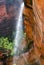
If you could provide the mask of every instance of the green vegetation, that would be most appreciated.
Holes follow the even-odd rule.
[[[13,56],[15,53],[14,51],[15,43],[14,44],[12,40],[11,42],[11,39],[7,37],[0,37],[0,48],[10,51],[10,53],[9,54]],[[30,50],[32,46],[33,48],[33,41],[25,38],[28,38],[26,37],[26,33],[24,33],[24,37],[26,40],[28,44],[23,48],[24,53],[25,52],[29,51],[29,48]]]
[[[1,37],[0,38],[0,48],[3,48],[11,51],[11,56],[13,53],[14,46],[13,42],[9,41],[10,40],[6,37],[7,38]]]

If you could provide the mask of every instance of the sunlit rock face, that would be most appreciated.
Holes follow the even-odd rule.
[[[33,8],[35,16],[34,20],[35,18],[35,21],[36,25],[37,23],[37,27],[35,24],[35,38],[34,38],[36,45],[40,48],[41,48],[40,52],[41,51],[40,53],[44,56],[44,51],[43,53],[44,47],[44,1],[42,0],[34,0],[33,3]]]
[[[39,0],[40,1],[37,0],[37,5],[36,3],[38,10],[41,21],[42,25],[42,32],[43,34],[42,41],[43,39],[42,43],[44,43],[44,1],[42,0],[43,1]]]
[[[41,63],[41,65],[44,65],[44,59],[43,61],[44,55],[44,51],[43,53],[44,49],[44,0],[33,0],[33,6],[34,16],[35,14],[34,18],[36,25],[35,26],[35,30],[34,28],[35,32],[35,36],[34,39],[35,45],[35,49],[36,55],[38,55],[40,59],[39,59]]]
[[[36,57],[36,59],[39,59],[41,63],[42,62],[42,65],[44,65],[43,61],[44,62],[43,59],[41,60],[40,57],[42,55],[42,57],[44,57],[44,52],[43,51],[44,51],[44,1],[43,0],[34,0],[32,1],[33,5],[32,6],[33,6],[33,10],[30,9],[30,8],[27,8],[26,6],[24,10],[24,15],[26,15],[26,20],[24,22],[25,23],[25,31],[26,31],[27,35],[28,38],[30,38],[30,39],[34,39],[34,49],[33,52],[31,52],[31,54],[29,53],[29,55],[30,57],[28,59],[30,63],[30,59],[31,59],[31,62]],[[26,0],[28,2],[25,4],[29,3],[28,0]],[[34,12],[34,16],[32,12]],[[28,16],[30,19],[28,19]],[[32,22],[31,24],[30,22]],[[31,33],[30,35],[29,33]],[[33,59],[31,57],[33,57]],[[34,17],[34,20],[33,20]],[[34,21],[34,24],[33,24]],[[30,21],[30,20],[32,20]],[[31,32],[31,31],[33,31]],[[33,53],[33,52],[35,52]],[[34,55],[34,54],[36,54]],[[31,55],[33,55],[31,56]],[[32,26],[33,26],[33,27]],[[30,52],[30,51],[29,52]],[[33,57],[34,56],[34,57]],[[33,64],[32,64],[33,65]]]
[[[44,20],[44,1],[42,0],[37,1],[39,0],[35,1],[38,2],[36,4],[39,11],[39,14],[43,22]]]

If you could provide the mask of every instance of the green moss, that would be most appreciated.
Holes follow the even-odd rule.
[[[14,44],[13,42],[9,41],[8,37],[4,38],[6,37],[0,37],[0,48],[3,48],[11,51],[11,54],[13,54]]]

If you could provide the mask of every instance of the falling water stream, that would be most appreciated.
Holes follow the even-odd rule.
[[[22,15],[24,7],[24,2],[21,3],[23,4],[21,4],[18,16],[18,19],[16,25],[16,35],[14,40],[15,46],[14,47],[14,51],[16,55],[19,54],[21,49],[19,49],[20,45],[22,44],[23,34],[23,24]]]

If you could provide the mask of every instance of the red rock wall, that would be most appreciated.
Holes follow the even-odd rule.
[[[36,57],[36,59],[39,59],[40,63],[43,65],[44,65],[44,60],[43,57],[44,57],[44,1],[43,0],[33,0],[32,2],[33,2],[33,6],[32,7],[33,9],[32,9],[32,12],[30,8],[25,8],[24,13],[25,15],[27,15],[27,17],[29,17],[27,18],[28,20],[24,21],[26,27],[25,29],[27,34],[27,37],[29,37],[30,39],[34,40],[34,49],[33,49],[33,52],[31,51],[31,54],[30,54],[30,51],[29,51],[29,58],[28,59],[30,63],[30,58],[32,62],[32,58],[31,57],[33,57],[33,60]],[[28,3],[28,0],[27,0],[27,3]],[[34,54],[34,57],[33,57]],[[31,23],[31,22],[33,22]],[[32,27],[32,26],[34,26]],[[35,52],[33,53],[33,52]],[[31,55],[32,54],[32,56]],[[29,18],[29,19],[28,18]],[[30,21],[31,20],[31,21]],[[34,24],[33,23],[34,23]],[[29,33],[30,32],[30,33]]]

